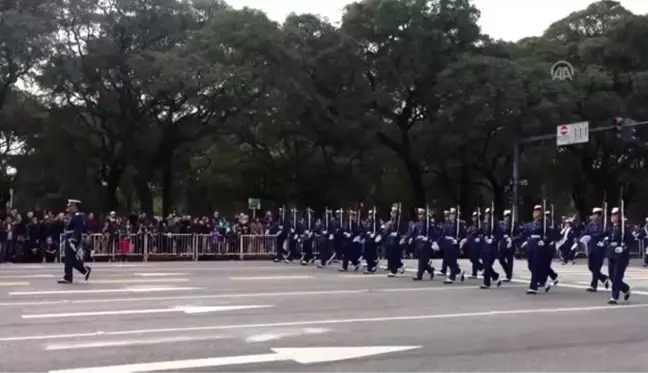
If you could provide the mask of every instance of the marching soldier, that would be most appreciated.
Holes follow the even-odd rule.
[[[305,228],[301,237],[302,245],[302,252],[301,265],[305,265],[313,263],[315,261],[315,257],[313,253],[313,247],[315,240],[315,234],[313,229],[311,225],[312,223],[312,210],[309,208],[307,208],[307,216],[305,224]],[[318,220],[315,224],[315,230],[317,230],[321,224]]]
[[[611,210],[610,223],[606,231],[608,271],[612,284],[611,299],[607,302],[610,304],[617,304],[621,291],[624,295],[624,300],[629,300],[631,293],[630,287],[623,281],[625,272],[629,264],[630,257],[629,250],[629,244],[632,238],[625,230],[625,222],[623,222],[623,201],[622,204],[622,209],[615,207]]]
[[[516,237],[519,233],[519,229],[515,225],[512,219],[511,214],[512,214],[511,210],[505,210],[503,214],[504,219],[500,223],[500,228],[503,234],[502,238],[499,242],[498,260],[504,272],[506,277],[503,281],[508,283],[512,280],[514,261],[515,247],[513,243]]]
[[[635,234],[635,236],[638,242],[640,252],[643,258],[643,266],[648,268],[648,218],[645,218],[645,222],[643,226],[640,226]]]
[[[430,223],[427,214],[427,209],[419,208],[417,211],[418,220],[414,224],[413,228],[408,239],[412,239],[414,246],[418,262],[418,270],[416,276],[413,277],[413,280],[418,281],[422,280],[425,272],[429,273],[431,280],[435,277],[434,268],[430,265],[431,253],[429,232],[430,228]]]
[[[542,250],[546,244],[543,240],[543,224],[541,221],[543,215],[542,211],[543,207],[535,204],[533,212],[533,221],[524,226],[520,239],[526,240],[526,244],[528,251],[528,266],[531,273],[531,278],[529,288],[526,293],[532,295],[537,294],[539,285],[543,278],[545,277],[544,272],[545,267],[543,263],[543,254]]]
[[[465,234],[465,230],[460,221],[458,216],[457,209],[453,208],[449,210],[449,220],[443,224],[442,229],[441,249],[443,260],[443,264],[447,265],[449,272],[447,277],[444,281],[445,284],[453,284],[455,281],[458,274],[462,283],[465,279],[465,275],[464,271],[460,269],[458,262],[460,251],[466,243]]]
[[[344,233],[343,256],[342,265],[339,271],[343,272],[347,272],[349,261],[354,265],[356,271],[360,270],[360,263],[359,258],[361,254],[361,246],[360,241],[362,232],[358,224],[353,217],[356,212],[349,209],[348,224]]]
[[[565,218],[564,225],[560,232],[560,238],[556,245],[556,246],[560,253],[562,264],[564,265],[570,262],[575,265],[575,252],[578,247],[578,236],[576,230],[573,226],[573,219],[569,218]]]
[[[390,219],[385,224],[383,228],[382,237],[384,237],[387,260],[388,277],[395,277],[397,273],[405,273],[405,266],[402,260],[402,251],[400,243],[400,237],[402,233],[401,229],[400,214],[400,203],[399,203],[392,206],[390,213]]]
[[[502,280],[499,274],[492,268],[497,255],[497,248],[502,236],[502,232],[499,225],[494,223],[494,212],[492,207],[485,210],[485,218],[482,224],[481,235],[483,239],[481,243],[481,257],[484,270],[483,275],[483,284],[479,287],[482,289],[489,289],[491,285],[491,279],[496,282],[497,287],[501,287]]]
[[[555,243],[559,232],[555,228],[553,221],[553,204],[551,207],[551,211],[544,211],[543,230],[543,240],[545,243],[543,250],[543,256],[545,269],[543,270],[544,276],[541,280],[544,285],[545,291],[548,292],[552,287],[557,286],[559,282],[558,275],[552,268],[553,259],[555,255],[556,247]],[[548,220],[551,220],[550,224],[548,224]]]
[[[334,218],[330,216],[331,211],[327,208],[325,208],[324,221],[322,225],[317,228],[317,234],[320,263],[317,268],[323,268],[327,266],[333,258],[335,254],[332,250],[334,243],[334,234],[337,228],[336,222]]]
[[[599,281],[603,283],[606,289],[609,289],[609,278],[600,271],[606,256],[604,238],[605,233],[601,217],[603,211],[599,206],[592,209],[592,217],[584,232],[584,234],[579,241],[587,246],[588,260],[588,268],[592,275],[590,287],[586,289],[589,292],[596,292],[598,283]]]
[[[79,206],[82,202],[78,200],[70,199],[67,205],[67,210],[70,216],[65,232],[65,243],[64,248],[65,252],[64,265],[64,278],[58,281],[59,284],[73,284],[73,269],[75,269],[84,275],[86,281],[89,279],[92,269],[83,263],[79,256],[78,248],[81,248],[83,236],[86,232],[86,225],[83,217],[79,211]]]
[[[364,273],[368,274],[375,273],[378,265],[378,246],[382,239],[380,232],[377,231],[376,222],[376,208],[369,211],[369,218],[365,226],[366,232],[364,238],[364,255],[367,265],[366,271]]]
[[[468,228],[466,234],[466,243],[469,253],[469,259],[471,263],[471,272],[470,279],[477,279],[478,273],[479,271],[483,271],[483,266],[480,260],[481,254],[481,240],[480,231],[481,229],[480,214],[479,210],[472,213],[472,224]]]

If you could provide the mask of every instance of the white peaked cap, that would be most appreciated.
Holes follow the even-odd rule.
[[[476,211],[472,213],[472,216],[475,217],[477,216],[477,212]],[[648,218],[647,219],[648,221]]]
[[[425,213],[425,209],[422,208],[418,208],[417,211],[420,215],[421,214]]]
[[[451,213],[449,214],[456,214],[457,210],[455,208],[451,208],[449,212]]]
[[[611,214],[618,214],[620,211],[621,210],[617,207],[613,207],[611,211]]]
[[[540,205],[535,205],[533,209],[536,210],[542,210],[542,206]]]
[[[491,212],[490,209],[491,208],[486,208],[484,212],[485,214],[489,214]]]
[[[545,215],[549,215],[552,213],[549,211],[545,211]]]
[[[446,215],[450,214],[450,211],[448,210],[444,210],[444,215]]]
[[[505,210],[503,213],[504,216],[508,216],[511,215],[511,210]]]
[[[592,209],[592,213],[600,213],[602,212],[602,208],[598,207],[595,207]]]

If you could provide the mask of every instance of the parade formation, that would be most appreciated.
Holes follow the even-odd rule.
[[[587,221],[576,227],[575,217],[563,218],[560,227],[555,224],[554,207],[544,200],[533,208],[533,221],[523,224],[516,221],[514,209],[502,211],[503,220],[497,219],[494,204],[483,210],[479,208],[472,213],[470,222],[462,221],[459,206],[444,211],[444,221],[436,221],[429,207],[416,209],[417,219],[408,223],[403,221],[402,203],[394,203],[386,220],[378,220],[376,207],[363,214],[362,210],[325,210],[324,217],[316,218],[310,207],[301,215],[295,207],[288,212],[282,207],[277,217],[267,214],[272,223],[267,233],[278,235],[276,262],[291,262],[297,259],[303,266],[319,261],[318,268],[328,267],[337,262],[342,262],[339,271],[347,272],[350,264],[359,272],[363,258],[366,263],[365,274],[375,274],[379,266],[379,258],[386,258],[387,277],[395,277],[406,272],[402,257],[414,255],[419,263],[413,280],[421,281],[427,273],[431,281],[436,275],[445,276],[443,283],[449,285],[459,281],[482,278],[481,289],[499,287],[513,279],[516,256],[524,250],[531,277],[526,294],[533,295],[543,288],[546,293],[559,284],[559,275],[552,267],[553,260],[557,255],[563,264],[574,263],[581,251],[586,255],[591,278],[587,292],[597,292],[600,284],[612,291],[608,304],[617,304],[621,296],[626,302],[631,296],[630,286],[624,282],[624,275],[630,260],[630,247],[639,240],[646,238],[646,229],[633,231],[627,230],[623,200],[608,212],[607,201],[600,207],[594,207]],[[469,258],[471,269],[461,269],[457,260],[462,256]],[[493,267],[497,260],[505,273],[498,273]],[[442,263],[438,272],[432,263],[438,260]],[[607,259],[607,275],[601,270]]]

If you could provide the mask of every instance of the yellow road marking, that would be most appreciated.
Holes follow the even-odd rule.
[[[29,285],[29,282],[0,282],[0,286],[25,286]]]

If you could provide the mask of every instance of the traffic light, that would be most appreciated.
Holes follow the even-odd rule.
[[[615,132],[618,138],[625,142],[630,142],[636,140],[636,131],[635,126],[636,122],[629,118],[615,117],[613,123]]]

